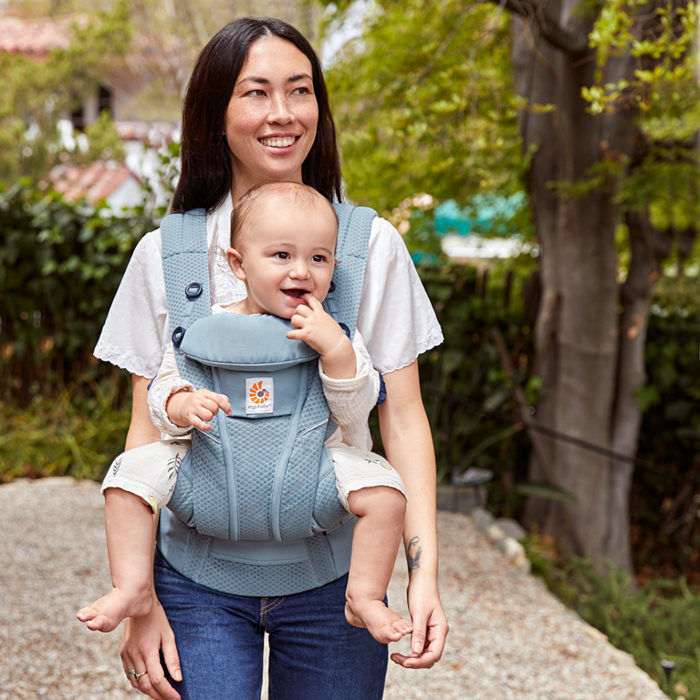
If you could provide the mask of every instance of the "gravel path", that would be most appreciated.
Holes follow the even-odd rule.
[[[516,570],[476,529],[468,516],[440,512],[441,594],[451,628],[442,662],[429,671],[410,672],[390,664],[385,700],[498,700],[514,698],[521,700],[662,700],[666,697],[652,680],[635,666],[630,656],[610,646],[603,636],[564,608],[537,580]],[[95,700],[145,697],[128,688],[118,656],[119,634],[92,634],[74,619],[75,611],[109,588],[109,580],[103,530],[102,501],[97,484],[64,478],[35,481],[22,480],[0,487],[0,510],[3,522],[0,538],[0,700],[34,700],[45,697],[55,700]],[[399,611],[407,582],[399,560],[388,596]]]

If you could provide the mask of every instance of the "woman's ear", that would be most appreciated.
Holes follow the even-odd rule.
[[[243,261],[240,252],[232,248],[228,248],[226,253],[228,264],[231,270],[238,279],[242,281],[246,281],[246,276],[243,267]]]

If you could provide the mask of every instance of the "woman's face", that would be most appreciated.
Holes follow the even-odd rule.
[[[276,37],[265,37],[256,41],[250,46],[247,58],[236,83],[225,116],[225,133],[231,153],[234,180],[233,193],[234,202],[253,186],[266,181],[302,181],[302,165],[315,140],[318,118],[318,107],[313,85],[311,61],[291,43]]]

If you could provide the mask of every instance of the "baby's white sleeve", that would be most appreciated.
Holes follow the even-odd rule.
[[[328,377],[323,371],[322,361],[319,359],[319,370],[324,392],[333,418],[341,427],[362,421],[366,422],[367,417],[372,409],[376,404],[380,387],[380,381],[379,374],[372,365],[371,359],[362,339],[360,332],[356,330],[353,341],[356,361],[356,375],[352,378],[340,379]]]
[[[193,392],[194,388],[191,384],[183,380],[179,373],[172,344],[167,344],[160,369],[149,387],[148,396],[148,403],[152,421],[161,432],[173,437],[179,437],[189,434],[193,426],[183,427],[177,426],[170,421],[167,414],[166,407],[168,400],[173,393],[183,390]]]

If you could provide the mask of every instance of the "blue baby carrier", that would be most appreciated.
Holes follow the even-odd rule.
[[[332,461],[324,442],[337,427],[330,419],[317,367],[318,354],[303,342],[286,339],[291,323],[273,316],[211,315],[206,220],[204,209],[166,217],[161,224],[163,266],[175,355],[181,376],[197,389],[206,388],[229,396],[233,416],[218,412],[210,432],[192,430],[192,447],[180,466],[176,488],[166,511],[161,512],[158,546],[167,561],[180,573],[201,584],[228,593],[255,596],[287,595],[318,587],[338,578],[348,572],[354,518],[339,504]],[[324,306],[350,338],[354,333],[363,283],[373,210],[335,204],[339,222],[336,256],[339,260]]]

